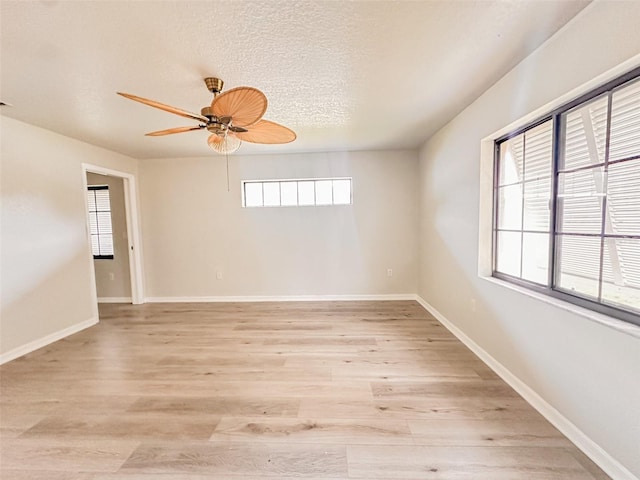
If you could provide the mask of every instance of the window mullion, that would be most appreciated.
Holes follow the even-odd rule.
[[[612,105],[613,93],[611,90],[608,95],[607,116],[606,124],[605,147],[604,170],[603,187],[602,207],[600,253],[599,266],[598,299],[600,303],[602,300],[603,273],[604,267],[604,253],[605,243],[606,223],[608,203],[607,201],[608,183],[608,165],[610,146],[611,127]]]
[[[497,250],[499,218],[499,179],[500,171],[499,173],[500,165],[500,143],[496,142],[494,145],[494,169],[493,192],[493,231],[492,238],[492,270],[494,273],[497,269]]]
[[[94,194],[96,197],[96,234],[98,246],[98,255],[102,257],[102,250],[100,234],[100,225],[99,216],[98,214],[99,210],[97,198],[97,195],[94,190]]]
[[[522,172],[521,195],[521,215],[520,238],[520,262],[519,275],[522,279],[524,256],[524,233],[525,207],[525,197],[526,175],[526,150],[527,146],[526,142],[527,138],[527,133],[525,132],[522,137],[523,146],[522,149]]]
[[[560,114],[556,114],[553,118],[552,158],[552,180],[550,204],[550,233],[549,256],[548,283],[549,288],[554,289],[557,281],[557,260],[559,256],[557,254],[557,236],[558,208],[558,181],[559,177],[558,173],[560,164],[560,158],[564,150],[564,136],[565,126]]]

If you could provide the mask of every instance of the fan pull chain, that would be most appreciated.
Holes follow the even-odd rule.
[[[228,136],[228,132],[225,132],[224,139],[225,147],[226,165],[227,187],[227,191],[230,192],[230,185],[229,164],[229,153]]]
[[[226,156],[226,164],[227,182],[227,187],[229,193],[230,191],[230,186],[229,167],[229,155],[227,151]]]

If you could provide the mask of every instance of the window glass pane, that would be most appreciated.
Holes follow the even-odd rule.
[[[636,81],[613,93],[612,102],[611,131],[609,161],[622,159],[640,155],[640,81]]]
[[[524,136],[521,134],[500,144],[499,165],[499,185],[511,184],[522,181],[523,175],[523,142]]]
[[[111,217],[110,212],[97,212],[98,234],[111,234],[112,232]]]
[[[497,254],[496,271],[515,276],[520,277],[521,249],[521,233],[517,232],[497,232]]]
[[[333,180],[333,203],[337,205],[344,204],[351,204],[351,180]]]
[[[640,239],[620,239],[606,238],[604,247],[602,299],[607,302],[629,308],[640,310]]]
[[[98,236],[96,235],[91,235],[92,253],[95,256],[100,254]]]
[[[548,283],[549,239],[549,233],[523,233],[522,256],[522,277],[523,279],[546,285]]]
[[[113,255],[113,243],[111,235],[99,235],[100,255]]]
[[[600,273],[600,257],[601,239],[597,237],[581,237],[566,235],[557,236],[556,243],[559,273],[558,278],[558,287],[582,295],[597,298]]]
[[[281,182],[280,184],[281,206],[293,206],[297,205],[297,182],[293,181],[289,181],[287,182]]]
[[[561,170],[566,170],[603,163],[605,156],[608,99],[605,95],[579,108],[574,109],[564,116],[566,129],[565,138],[565,148],[563,158],[561,158]]]
[[[551,177],[524,183],[524,230],[550,231],[550,211],[551,189]]]
[[[606,238],[605,237],[603,247],[602,281],[610,283],[622,283],[623,279],[621,268],[621,252],[619,246],[612,238]]]
[[[509,185],[511,186],[500,187],[498,191],[499,196],[498,215],[499,229],[509,229],[520,230],[522,227],[522,184]]]
[[[315,181],[299,181],[298,184],[298,205],[315,205]]]
[[[97,220],[97,214],[95,213],[89,213],[89,217],[90,233],[92,234],[96,234],[98,233]]]
[[[96,199],[96,207],[97,211],[110,211],[109,189],[103,189],[101,190],[94,190]]]
[[[254,182],[250,183],[244,183],[245,191],[245,206],[249,207],[262,206],[263,204],[262,187],[262,183],[258,182]]]
[[[93,190],[89,190],[87,193],[87,198],[89,211],[96,211],[95,195]]]
[[[551,177],[552,172],[552,121],[548,121],[540,125],[525,132],[525,145],[524,178],[527,182],[536,179]]]
[[[280,182],[263,182],[263,190],[264,206],[280,206]]]
[[[332,180],[323,180],[321,181],[316,181],[315,189],[315,197],[316,205],[329,205],[333,203],[332,194]]]
[[[609,165],[608,170],[607,205],[606,233],[610,234],[633,235],[640,235],[640,159]]]
[[[558,231],[574,233],[601,233],[602,223],[602,203],[604,195],[604,168],[587,169],[559,175],[558,182]]]

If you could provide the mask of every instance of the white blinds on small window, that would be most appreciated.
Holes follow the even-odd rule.
[[[87,198],[89,210],[89,222],[93,255],[96,257],[113,257],[114,253],[113,243],[111,213],[109,191],[107,186],[88,186]]]

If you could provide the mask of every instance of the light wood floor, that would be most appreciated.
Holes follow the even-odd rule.
[[[0,420],[1,479],[92,480],[314,479],[491,479],[602,479],[609,478],[415,302],[294,303],[101,305],[100,324],[1,367]]]

